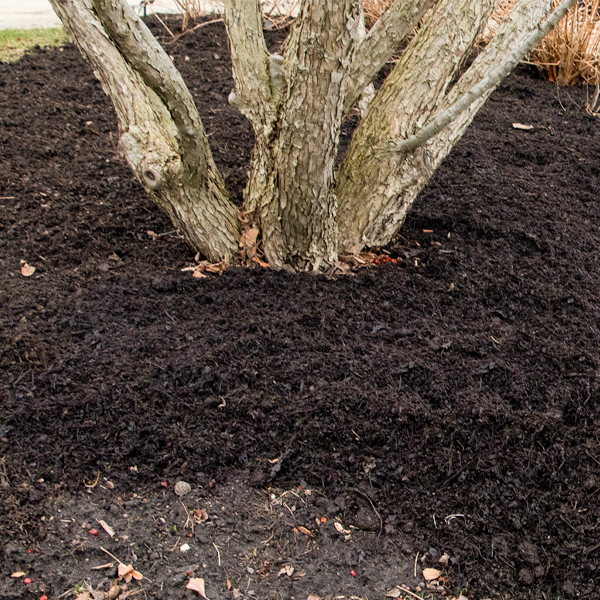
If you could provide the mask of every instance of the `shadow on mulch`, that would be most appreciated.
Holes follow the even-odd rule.
[[[305,597],[311,593],[375,598],[401,583],[417,594],[423,567],[439,567],[443,576],[427,594],[532,598],[599,598],[600,534],[599,360],[600,292],[597,117],[585,113],[585,89],[559,90],[521,66],[497,90],[419,198],[390,253],[401,261],[337,279],[235,268],[200,281],[181,271],[194,258],[116,155],[116,120],[109,100],[74,46],[34,51],[15,64],[0,64],[0,307],[0,404],[0,536],[5,552],[0,578],[2,597],[31,597],[31,589],[57,596],[87,577],[92,586],[116,575],[89,568],[112,560],[100,546],[143,573],[145,593],[156,598],[182,598],[189,574],[206,578],[208,597]],[[235,198],[241,198],[253,138],[247,122],[226,102],[233,85],[223,24],[211,24],[168,47],[196,99],[218,163]],[[182,478],[192,485],[191,496],[174,497],[173,484]],[[9,574],[21,570],[34,579],[30,589]],[[95,519],[111,523],[118,535],[111,541]],[[37,267],[33,277],[21,277],[20,260]],[[209,520],[193,524],[193,510],[206,510]],[[515,122],[534,125],[530,132],[512,128]],[[269,44],[279,44],[282,34],[270,32]]]

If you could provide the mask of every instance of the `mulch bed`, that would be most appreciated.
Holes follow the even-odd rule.
[[[378,598],[400,583],[428,597],[516,598],[599,598],[600,535],[599,352],[600,312],[599,118],[586,112],[587,89],[559,89],[523,65],[502,83],[417,201],[396,242],[386,249],[396,261],[335,278],[237,267],[199,281],[180,269],[195,264],[193,255],[116,155],[116,119],[110,102],[76,48],[36,49],[15,64],[0,64],[0,541],[6,552],[0,568],[1,597],[59,596],[83,580],[100,587],[101,573],[89,568],[110,560],[100,546],[143,573],[145,594],[158,598],[199,597],[184,587],[190,572],[206,579],[208,597],[306,598],[308,594]],[[218,164],[235,199],[241,199],[253,139],[247,121],[226,102],[233,85],[223,24],[216,22],[167,45],[195,97]],[[113,524],[117,537],[88,535],[97,518]],[[444,579],[423,588],[422,567],[439,568]],[[192,484],[191,496],[175,497],[172,486],[181,479]],[[35,581],[27,587],[11,573],[24,571]],[[189,521],[193,510],[207,510],[208,520]],[[282,32],[266,32],[273,48],[283,40]],[[23,261],[37,269],[31,277],[21,276]],[[534,125],[530,131],[513,128],[513,123]],[[291,564],[297,577],[279,571]],[[150,19],[155,35],[165,32]]]

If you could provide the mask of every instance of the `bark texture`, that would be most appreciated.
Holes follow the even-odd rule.
[[[138,178],[154,199],[167,213],[191,246],[214,260],[230,259],[236,251],[239,226],[236,209],[229,199],[221,177],[213,161],[204,130],[190,94],[179,74],[162,48],[128,5],[121,0],[51,0],[52,6],[94,70],[105,91],[112,98],[118,117],[120,133],[119,149]]]
[[[574,2],[566,0],[550,19],[545,20],[551,9],[551,3],[546,0],[522,0],[513,10],[492,41],[451,89],[447,89],[464,54],[464,49],[470,46],[494,7],[494,2],[473,3],[450,0],[439,5],[415,38],[388,79],[359,126],[338,175],[340,251],[353,252],[365,246],[380,246],[389,242],[402,224],[417,195],[430,178],[433,171],[451,150],[495,87],[510,70],[550,29]],[[419,134],[431,121],[435,124],[430,133],[419,138]],[[451,119],[435,118],[447,114],[453,115]],[[408,137],[412,144],[404,144]]]
[[[115,105],[121,134],[119,148],[141,182],[193,246],[212,260],[230,259],[242,244],[240,227],[254,230],[242,239],[259,241],[270,266],[314,271],[335,263],[339,252],[358,252],[364,247],[386,245],[401,226],[412,203],[437,166],[450,151],[495,86],[576,0],[564,0],[551,17],[551,0],[521,0],[493,40],[459,79],[459,69],[499,0],[395,0],[369,32],[365,31],[361,0],[303,0],[282,55],[269,55],[262,31],[260,0],[225,0],[225,12],[235,85],[229,99],[251,122],[256,139],[242,213],[230,201],[214,163],[202,124],[187,87],[165,52],[124,0],[50,0]],[[334,171],[341,127],[346,114],[361,99],[362,118],[337,175]],[[426,20],[373,100],[370,83],[423,16]]]
[[[338,175],[340,251],[355,252],[365,246],[384,245],[399,228],[410,205],[431,174],[428,151],[419,150],[407,155],[400,155],[390,152],[390,142],[406,137],[425,124],[437,108],[460,65],[495,6],[495,0],[483,0],[475,4],[470,0],[443,0],[438,3],[406,50],[367,111],[356,131]]]
[[[264,60],[258,61],[249,78],[261,80],[263,88],[259,95],[263,103],[277,114],[277,129],[257,120],[257,113],[268,114],[268,110],[250,110],[257,140],[245,201],[244,211],[255,227],[261,230],[263,248],[269,263],[277,267],[289,265],[298,270],[318,269],[337,260],[337,204],[334,186],[334,164],[337,151],[350,65],[355,48],[364,35],[362,20],[362,6],[359,0],[305,0],[291,32],[283,57],[270,57],[268,69],[264,69]],[[251,42],[256,32],[243,39],[245,33],[235,26],[235,15],[252,10],[241,0],[227,0],[226,19],[232,48],[243,48],[247,54],[253,50]],[[245,95],[245,85],[241,77],[236,77],[235,102]],[[251,61],[237,53],[239,63],[248,65]],[[244,106],[250,105],[249,99],[245,98]]]

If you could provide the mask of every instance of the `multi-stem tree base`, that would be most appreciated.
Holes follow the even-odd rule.
[[[439,164],[451,150],[495,86],[576,1],[564,0],[549,18],[549,0],[522,0],[469,68],[453,83],[498,0],[395,0],[369,32],[365,31],[361,0],[304,0],[281,55],[270,54],[263,36],[260,0],[225,0],[225,13],[235,84],[229,100],[250,120],[256,139],[243,208],[243,228],[213,160],[206,135],[190,93],[170,58],[124,0],[50,0],[115,105],[121,135],[119,148],[135,174],[195,250],[216,261],[232,259],[249,238],[239,239],[250,227],[271,266],[315,271],[336,263],[338,252],[358,252],[366,246],[386,245],[402,224],[410,207]],[[425,21],[374,98],[360,106],[363,116],[337,174],[334,168],[343,121],[381,69],[425,14]]]

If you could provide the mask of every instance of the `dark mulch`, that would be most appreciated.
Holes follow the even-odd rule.
[[[181,271],[194,258],[116,155],[116,119],[110,102],[74,46],[61,49],[37,49],[15,64],[0,64],[0,372],[0,539],[7,549],[1,574],[5,596],[22,597],[24,586],[9,573],[30,568],[56,596],[63,591],[47,569],[70,553],[51,553],[49,541],[57,538],[48,516],[58,502],[71,507],[100,471],[97,493],[106,507],[137,495],[147,498],[181,478],[225,507],[235,507],[235,489],[248,499],[257,490],[314,488],[326,503],[320,512],[298,504],[323,560],[347,580],[349,564],[356,569],[355,596],[383,597],[367,571],[394,550],[411,568],[417,552],[432,567],[448,552],[444,591],[481,597],[600,598],[600,424],[600,310],[599,119],[585,112],[586,89],[559,90],[521,66],[497,90],[416,203],[391,254],[403,260],[339,278],[235,268],[200,281]],[[226,101],[233,84],[223,24],[212,24],[167,47],[195,97],[218,163],[234,196],[240,199],[253,140],[248,124]],[[327,557],[336,532],[318,532],[313,518],[332,513],[371,542],[341,563]],[[168,572],[150,571],[154,556],[138,552],[138,565],[154,582],[150,595],[169,594],[156,582]],[[313,593],[341,590],[315,575]],[[20,275],[20,260],[37,267],[32,278]],[[107,477],[119,492],[118,500],[100,486]],[[279,44],[283,35],[269,32],[269,44]],[[535,126],[530,132],[514,129],[516,122]],[[280,581],[266,570],[264,582]],[[154,241],[146,231],[164,234]]]

